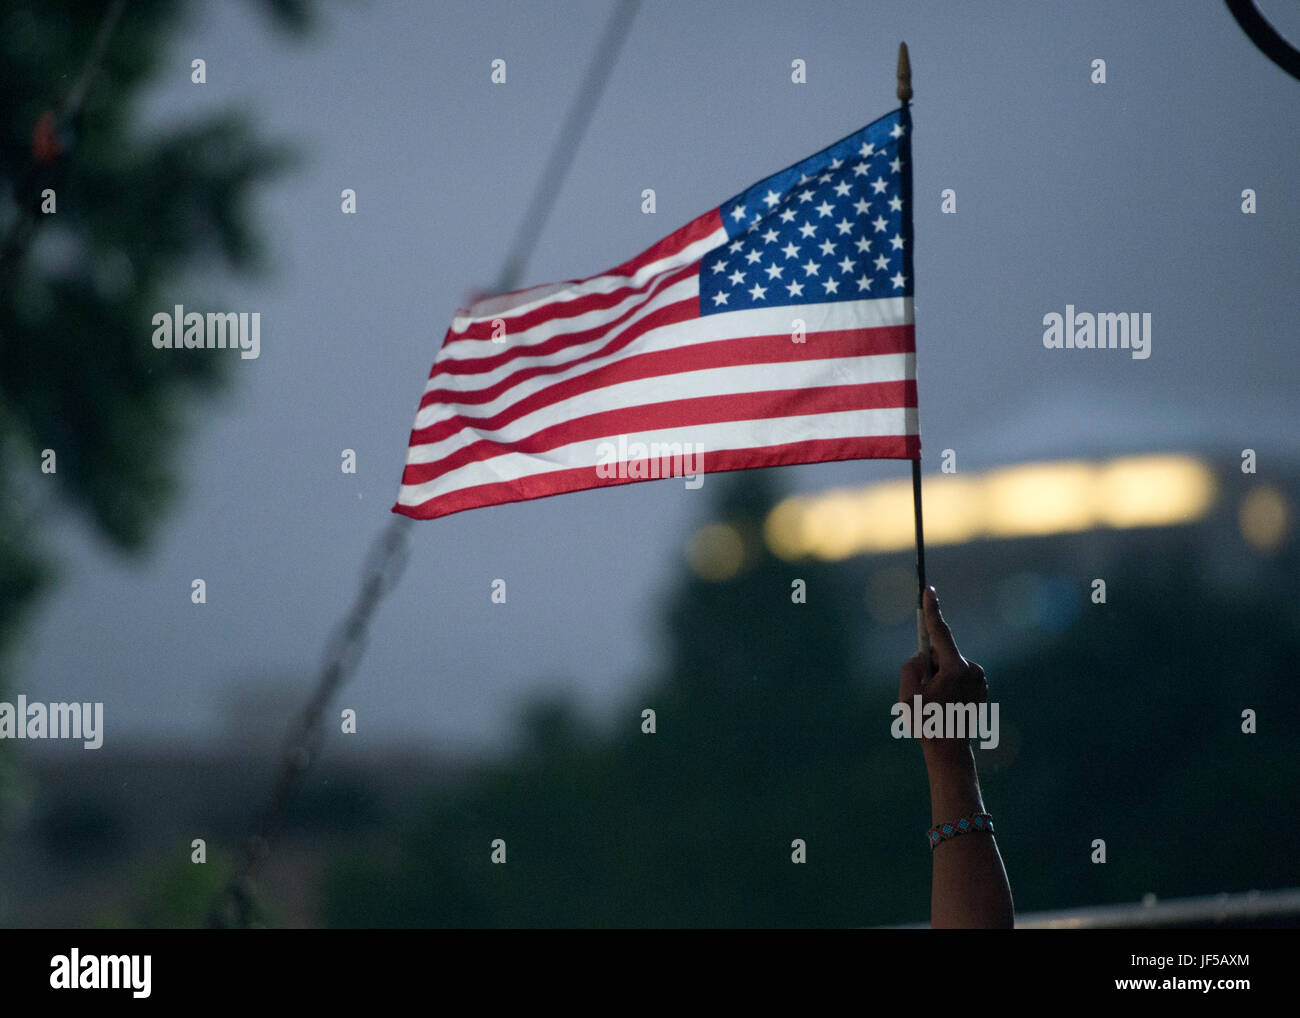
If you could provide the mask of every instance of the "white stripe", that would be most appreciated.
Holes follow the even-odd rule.
[[[691,426],[628,434],[627,443],[690,443],[693,448],[702,449],[704,472],[708,471],[708,452],[840,438],[919,434],[917,408],[885,408]],[[399,487],[399,504],[413,506],[443,494],[466,488],[577,467],[591,467],[594,473],[597,462],[608,462],[608,456],[603,457],[599,445],[605,440],[584,440],[538,454],[509,453],[487,461],[473,462],[423,484]]]
[[[912,324],[912,298],[885,298],[873,300],[823,303],[736,311],[687,320],[650,329],[618,352],[574,366],[563,372],[525,379],[509,387],[489,404],[455,403],[432,403],[418,411],[414,427],[421,428],[463,412],[486,417],[525,397],[559,382],[596,369],[621,358],[685,347],[696,343],[765,335],[791,334],[794,320],[803,320],[806,333]],[[598,349],[661,306],[658,299],[630,320],[592,341],[548,356],[510,362],[486,372],[469,375],[439,375],[430,378],[424,390],[445,389],[466,393],[482,391],[526,367],[566,363]],[[695,288],[698,280],[693,276],[660,295],[664,302],[672,303],[679,287]]]
[[[630,276],[600,275],[581,280],[543,285],[515,293],[486,298],[467,309],[468,314],[453,317],[451,331],[462,332],[472,323],[513,315],[521,315],[543,306],[573,300],[589,295],[607,293],[627,286],[642,287],[657,275],[700,260],[706,253],[729,240],[725,227],[719,227],[713,233],[653,262],[647,263]]]
[[[658,295],[624,322],[609,328],[587,342],[566,347],[547,355],[513,359],[488,370],[470,374],[432,375],[426,383],[425,392],[441,389],[470,393],[484,390],[527,369],[540,366],[574,365],[563,373],[546,375],[523,380],[504,392],[506,404],[565,378],[584,373],[622,358],[655,349],[672,349],[684,343],[673,336],[703,334],[709,339],[706,329],[693,319],[650,329],[621,349],[581,364],[572,363],[604,348],[630,330],[634,330],[645,318],[681,301],[692,302],[698,300],[698,277],[692,276],[675,284]],[[438,404],[433,404],[420,411],[421,415]]]
[[[508,443],[518,442],[546,428],[592,414],[637,407],[673,400],[791,389],[805,390],[829,386],[910,380],[915,378],[915,354],[895,353],[792,362],[740,365],[696,370],[623,382],[580,394],[539,409],[494,430],[465,426],[440,441],[413,445],[408,450],[407,464],[431,463],[477,441],[487,439]]]
[[[610,308],[595,309],[572,317],[550,318],[529,328],[512,333],[507,329],[504,334],[505,344],[482,339],[449,340],[438,353],[435,364],[450,360],[462,363],[498,356],[507,350],[537,346],[553,338],[574,335],[581,332],[600,328],[614,322],[633,308],[641,308],[629,320],[638,320],[651,310],[684,299],[699,299],[698,275],[694,274],[654,292],[639,291]],[[573,347],[568,347],[551,355],[566,358]]]

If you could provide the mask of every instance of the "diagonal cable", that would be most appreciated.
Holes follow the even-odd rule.
[[[246,839],[235,871],[207,919],[209,927],[251,927],[254,921],[255,877],[270,853],[272,841],[306,774],[320,752],[323,715],[333,696],[356,667],[364,650],[371,620],[381,599],[393,589],[407,561],[410,518],[396,515],[381,532],[372,547],[352,609],[334,631],[328,643],[319,679],[310,699],[295,720],[285,741],[279,773],[254,835]],[[639,0],[623,0],[611,16],[536,188],[498,282],[498,292],[513,288],[530,256],[610,76],[639,6]]]
[[[596,54],[584,78],[537,184],[497,283],[497,293],[515,289],[552,209],[621,51],[639,7],[639,0],[623,0],[612,14],[598,43]]]

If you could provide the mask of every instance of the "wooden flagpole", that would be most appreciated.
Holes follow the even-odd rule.
[[[925,558],[922,505],[921,464],[919,455],[912,462],[912,482],[914,510],[917,578],[918,582],[917,609],[918,649],[927,663],[932,661],[930,643],[924,622],[923,601],[927,584],[925,570]],[[911,81],[911,70],[908,49],[905,42],[900,42],[897,63],[897,96],[904,110],[908,109],[913,93]],[[911,168],[910,163],[902,170],[910,176]],[[910,216],[913,210],[909,207],[906,213]]]

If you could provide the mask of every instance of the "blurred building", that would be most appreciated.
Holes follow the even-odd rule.
[[[988,665],[1031,649],[1094,607],[1095,580],[1106,581],[1106,604],[1120,606],[1132,594],[1111,580],[1136,568],[1173,587],[1196,583],[1221,593],[1258,587],[1290,592],[1297,576],[1296,506],[1300,503],[1300,471],[1243,474],[1239,463],[1186,454],[1035,464],[925,479],[928,570],[965,651]],[[109,743],[92,754],[66,744],[28,743],[5,755],[0,851],[0,926],[193,925],[225,865],[256,821],[276,775],[280,741],[308,692],[308,680],[243,680],[227,689],[227,731],[210,749]],[[915,582],[910,479],[786,499],[764,509],[762,530],[722,518],[702,528],[687,544],[687,562],[698,577],[719,582],[737,575],[761,551],[789,562],[796,577],[800,560],[836,561],[859,599],[867,674],[896,682],[898,662],[915,647]],[[396,852],[396,832],[429,791],[452,783],[474,764],[419,749],[367,749],[344,738],[328,738],[260,878],[263,895],[278,926],[319,926],[319,891],[326,868],[339,854]],[[1154,918],[1183,923],[1184,911],[1137,912],[1084,909],[1036,917],[1045,924],[1123,924]],[[1222,907],[1205,922],[1278,924],[1296,911],[1293,891],[1261,921],[1257,899]],[[211,881],[190,861],[195,838],[206,840]],[[1295,606],[1281,598],[1278,610],[1295,613]]]
[[[244,838],[254,831],[278,772],[280,744],[289,719],[306,697],[307,686],[237,683],[230,688],[228,734],[207,747],[191,749],[182,744],[109,742],[91,753],[72,743],[26,742],[7,755],[0,837],[0,927],[78,927],[105,925],[196,925]],[[328,864],[342,852],[386,851],[385,845],[408,812],[418,807],[426,793],[455,779],[469,763],[417,748],[390,747],[372,752],[359,743],[327,738],[322,755],[305,779],[259,878],[262,896],[278,926],[318,926],[319,885]],[[205,841],[207,862],[201,866],[192,862],[194,839]]]
[[[1107,605],[1124,605],[1127,592],[1110,582],[1121,566],[1145,562],[1154,575],[1179,570],[1167,580],[1229,593],[1261,584],[1278,591],[1292,590],[1300,561],[1294,527],[1300,496],[1300,470],[1270,468],[1267,478],[1243,472],[1240,460],[1222,460],[1192,453],[1162,453],[1104,459],[1025,463],[989,471],[928,475],[922,480],[928,580],[941,592],[944,611],[959,632],[978,633],[980,661],[1023,650],[1064,630],[1104,590]],[[792,564],[811,559],[840,562],[858,593],[870,633],[864,652],[870,665],[895,678],[900,649],[915,645],[916,570],[911,480],[906,474],[898,480],[791,497],[771,507],[763,523],[765,550]],[[689,542],[686,559],[701,578],[723,580],[735,575],[746,561],[741,533],[725,520],[703,527]]]

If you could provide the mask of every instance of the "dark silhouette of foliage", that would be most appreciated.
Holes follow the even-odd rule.
[[[51,580],[51,564],[39,537],[56,508],[73,508],[119,550],[138,550],[176,489],[176,452],[193,414],[187,407],[195,395],[221,386],[228,358],[168,354],[151,347],[152,315],[177,303],[199,304],[211,296],[181,282],[190,274],[222,266],[249,273],[265,266],[247,208],[253,187],[290,163],[289,150],[260,140],[242,113],[228,112],[148,134],[137,125],[137,101],[144,87],[162,75],[189,79],[188,61],[165,49],[169,37],[197,5],[173,0],[134,0],[124,6],[97,66],[91,58],[109,3],[35,0],[6,4],[0,16],[0,305],[0,656],[14,638],[24,612]],[[261,3],[274,24],[299,33],[308,23],[308,5],[300,0]],[[56,453],[57,472],[41,474],[42,450]],[[45,189],[55,191],[56,212],[41,212]],[[75,94],[85,76],[84,102]]]
[[[765,471],[731,475],[719,513],[746,536],[747,565],[726,583],[684,578],[666,604],[662,675],[628,701],[612,731],[591,727],[561,700],[541,701],[528,710],[516,753],[430,801],[418,821],[395,834],[395,851],[338,863],[326,887],[326,921],[344,926],[854,926],[924,921],[929,911],[928,795],[919,747],[888,735],[898,674],[865,674],[855,661],[854,639],[871,633],[869,619],[843,584],[844,566],[778,562],[764,553],[757,525],[772,502]],[[957,627],[965,651],[988,667],[1005,737],[1000,749],[976,751],[1019,910],[1040,910],[1137,900],[1151,890],[1163,897],[1289,886],[1295,877],[1272,835],[1300,820],[1292,789],[1300,775],[1288,690],[1300,640],[1290,614],[1254,598],[1227,602],[1199,579],[1193,551],[1165,538],[1109,581],[1125,603],[1081,614],[1045,646],[990,661],[979,654],[979,634]],[[1271,734],[1243,735],[1240,712],[1250,706],[1270,722]],[[807,580],[808,604],[791,603],[791,579]],[[490,844],[499,837],[507,843],[506,865],[490,863]],[[657,733],[641,733],[641,709],[657,710]],[[1091,862],[1093,838],[1107,840],[1107,864]],[[794,838],[807,843],[807,864],[791,863]]]

